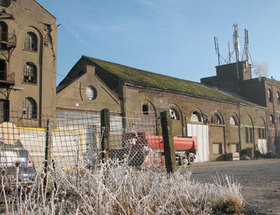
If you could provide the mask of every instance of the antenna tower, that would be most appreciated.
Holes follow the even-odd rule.
[[[239,62],[240,60],[240,50],[239,39],[238,30],[238,26],[239,25],[235,24],[233,26],[233,39],[234,49],[236,57],[236,61]]]
[[[229,62],[227,63],[231,63],[231,59],[232,55],[231,51],[230,42],[228,40],[228,44],[229,58]]]
[[[245,42],[244,46],[245,54],[246,61],[249,62],[249,50],[248,46],[249,48],[249,43],[248,30],[246,29],[244,29],[245,37]]]
[[[214,38],[215,50],[218,56],[218,65],[222,65],[220,63],[220,56],[221,58],[220,54],[219,47],[218,37],[216,35]]]

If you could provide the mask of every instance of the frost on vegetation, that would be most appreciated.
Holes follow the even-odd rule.
[[[71,173],[63,172],[50,173],[46,176],[48,188],[44,189],[43,183],[44,175],[38,176],[36,182],[28,187],[24,186],[19,186],[7,191],[7,185],[2,183],[1,191],[1,195],[5,194],[6,199],[1,208],[7,213],[16,214],[103,214],[113,215],[115,214],[134,215],[151,215],[156,214],[160,215],[175,214],[181,215],[190,214],[210,214],[239,212],[244,207],[244,200],[240,193],[240,185],[227,176],[217,177],[212,184],[202,184],[190,179],[192,173],[188,172],[183,173],[179,171],[170,175],[159,169],[150,169],[142,170],[136,169],[125,164],[120,164],[113,162],[107,162],[92,170],[75,171]]]

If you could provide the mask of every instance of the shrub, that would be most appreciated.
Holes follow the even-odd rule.
[[[6,212],[25,214],[107,214],[111,215],[118,214],[134,215],[171,214],[178,214],[182,215],[193,214],[212,214],[217,212],[234,212],[238,213],[244,206],[244,201],[240,191],[240,185],[227,176],[217,177],[213,184],[202,184],[191,179],[191,173],[178,171],[173,174],[168,174],[162,169],[150,169],[142,170],[136,169],[125,164],[121,165],[113,161],[98,165],[100,166],[92,170],[75,171],[71,173],[62,172],[64,171],[39,176],[33,184],[29,186],[19,186],[16,191],[6,194],[7,199],[6,204]],[[48,189],[44,189],[43,182],[45,176],[47,180]],[[2,193],[5,192],[5,184],[2,188]]]

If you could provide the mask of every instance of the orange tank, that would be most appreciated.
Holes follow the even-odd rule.
[[[134,144],[139,145],[147,146],[152,149],[160,149],[162,152],[164,149],[163,137],[161,136],[152,136],[148,133],[144,132],[132,132],[130,133],[126,133],[124,134],[124,138],[127,142],[129,139],[129,142]],[[196,151],[197,149],[197,138],[195,137],[180,137],[174,136],[176,137],[173,137],[174,150],[177,151],[191,151],[189,150]]]

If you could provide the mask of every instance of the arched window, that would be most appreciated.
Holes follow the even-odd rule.
[[[215,113],[211,118],[211,124],[223,124],[223,122],[221,116],[217,113]]]
[[[141,109],[140,110],[142,115],[152,117],[156,116],[156,111],[154,106],[151,102],[147,100],[143,100],[141,105]]]
[[[270,118],[270,122],[273,123],[274,123],[274,117],[271,113]]]
[[[232,116],[230,119],[230,125],[234,125],[232,126],[238,125],[238,121],[236,116]]]
[[[0,80],[7,80],[7,76],[6,63],[4,60],[0,60]]]
[[[179,111],[174,108],[170,108],[169,110],[171,118],[175,120],[180,120],[180,116]]]
[[[273,96],[271,88],[270,90],[269,88],[267,92],[268,94],[268,98],[270,102],[273,102]]]
[[[96,88],[90,85],[90,87],[89,85],[86,89],[86,95],[89,100],[93,100],[96,99],[97,95],[97,91]]]
[[[280,103],[280,92],[278,90],[277,92],[277,99],[279,105]]]
[[[266,139],[266,133],[265,129],[266,125],[265,126],[265,121],[261,116],[259,119],[258,135],[258,139]]]
[[[202,118],[200,113],[196,111],[194,111],[191,115],[191,121],[194,122],[202,122]]]
[[[145,103],[146,104],[142,104],[142,112],[144,115],[148,115],[149,113],[149,104]]]
[[[36,51],[37,51],[38,42],[37,39],[37,35],[36,37],[35,33],[31,32],[28,32],[25,37],[25,42],[24,46],[25,50]]]
[[[0,0],[0,6],[5,7],[9,7],[11,2],[11,0]]]
[[[251,116],[247,115],[245,119],[245,121],[247,125],[245,127],[245,137],[246,143],[253,143],[254,141],[254,124],[253,120]]]
[[[32,63],[31,62],[27,62],[24,66],[23,77],[23,81],[27,83],[32,83],[36,84],[37,82],[37,70],[36,66]]]
[[[23,103],[23,110],[22,114],[23,118],[32,119],[38,118],[37,117],[37,105],[35,100],[29,97],[25,99]]]
[[[4,22],[0,22],[0,49],[2,50],[6,50],[7,48],[8,32],[8,27],[6,23]]]

